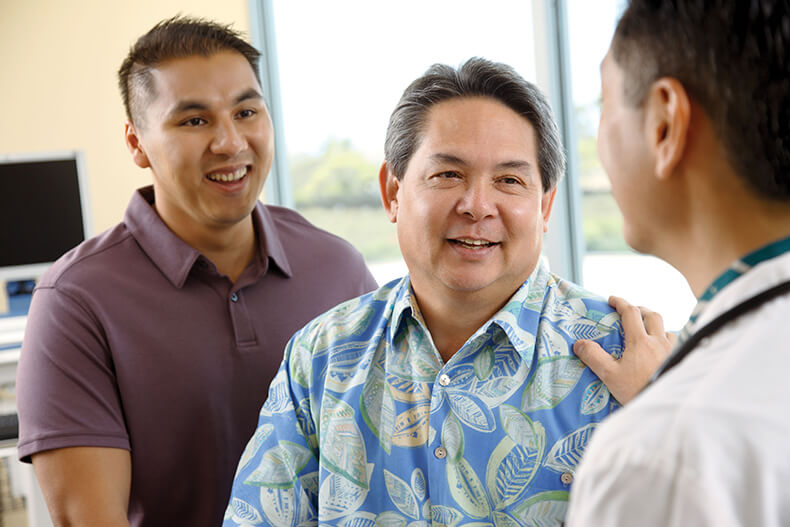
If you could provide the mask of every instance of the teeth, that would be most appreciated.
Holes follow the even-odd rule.
[[[491,244],[493,242],[489,242],[484,240],[478,240],[461,238],[456,240],[457,241],[466,245],[477,246],[486,246]]]
[[[247,167],[242,167],[231,173],[216,173],[208,174],[208,178],[213,181],[227,182],[231,182],[239,180],[245,175],[247,171]]]

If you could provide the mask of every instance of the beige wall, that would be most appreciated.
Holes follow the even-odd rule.
[[[80,150],[84,152],[92,207],[94,232],[98,233],[121,220],[133,190],[150,182],[150,173],[133,165],[123,140],[124,113],[116,81],[116,72],[133,41],[160,20],[179,13],[207,17],[233,26],[246,33],[250,30],[247,0],[140,0],[133,2],[110,0],[0,0],[0,154],[64,150]]]

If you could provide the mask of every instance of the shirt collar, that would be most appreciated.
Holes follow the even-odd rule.
[[[547,264],[541,258],[530,276],[517,290],[497,313],[477,330],[470,340],[474,340],[480,335],[491,330],[494,325],[500,328],[518,353],[527,361],[531,361],[535,344],[534,338],[542,309],[550,275]],[[421,327],[427,328],[412,290],[408,275],[401,280],[394,299],[392,319],[393,337],[401,330],[404,318],[410,316],[420,323]],[[532,315],[531,319],[525,326],[525,311]]]
[[[676,348],[680,346],[691,334],[694,327],[715,296],[733,282],[759,264],[775,258],[784,254],[790,252],[790,237],[775,241],[749,253],[731,264],[729,268],[715,279],[699,298],[688,320],[679,333]]]
[[[152,185],[138,189],[132,196],[124,217],[124,223],[142,249],[174,286],[178,288],[182,288],[190,272],[201,255],[197,250],[182,240],[166,226],[153,207],[154,199],[154,191]],[[252,213],[253,222],[258,242],[258,255],[263,262],[266,254],[287,277],[291,277],[292,273],[285,251],[270,213],[259,201]],[[261,265],[261,273],[266,272],[266,265]]]
[[[265,206],[261,202],[257,202],[256,206],[252,213],[253,223],[259,244],[259,251],[262,259],[266,254],[287,278],[292,277],[292,270],[288,260],[285,248],[280,237],[280,232],[276,225],[269,206]]]
[[[535,338],[540,317],[543,307],[550,275],[547,265],[541,257],[530,276],[499,311],[480,329],[486,331],[492,324],[501,328],[514,348],[521,356],[524,361],[531,362],[535,346]]]

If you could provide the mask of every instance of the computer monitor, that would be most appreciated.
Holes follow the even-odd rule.
[[[91,224],[83,159],[80,152],[51,152],[38,154],[0,154],[0,251],[0,282],[37,279],[56,259],[91,235]]]

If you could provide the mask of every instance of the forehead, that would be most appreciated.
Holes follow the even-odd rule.
[[[259,83],[252,68],[244,56],[234,50],[223,50],[207,56],[195,55],[182,58],[169,59],[150,69],[153,91],[157,99],[168,103],[173,99],[214,99],[226,96],[231,97],[242,91],[252,88],[259,88]]]
[[[504,158],[534,158],[536,154],[536,135],[533,126],[528,120],[497,100],[487,97],[462,97],[440,102],[432,106],[428,111],[419,147],[414,156],[431,155],[437,151],[454,155],[462,159],[472,161],[501,163]]]

